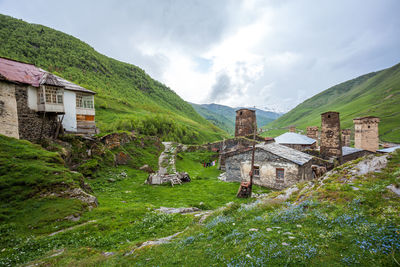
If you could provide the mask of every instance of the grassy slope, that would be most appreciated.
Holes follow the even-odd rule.
[[[380,139],[384,141],[400,142],[400,63],[390,68],[377,72],[364,75],[352,80],[339,84],[324,91],[305,101],[301,104],[275,121],[269,124],[264,128],[273,129],[265,134],[268,135],[277,135],[287,130],[281,129],[294,123],[299,128],[305,130],[306,126],[320,125],[320,113],[331,110],[340,112],[341,122],[342,128],[354,128],[352,119],[356,117],[371,115],[380,117],[381,121],[379,128]]]
[[[96,91],[97,124],[102,131],[125,130],[139,129],[144,134],[156,134],[167,139],[188,142],[201,142],[215,140],[227,135],[223,131],[204,119],[188,104],[169,88],[153,79],[141,69],[133,65],[118,61],[101,54],[85,43],[74,37],[41,25],[31,24],[0,14],[0,56],[31,63],[52,72],[89,89]],[[162,132],[164,126],[154,122],[155,115],[159,115],[156,120],[170,123],[170,128]],[[190,136],[186,140],[182,140],[184,136]]]
[[[144,184],[148,174],[136,169],[143,164],[142,157],[146,157],[146,162],[155,169],[159,153],[158,148],[149,141],[142,148],[140,140],[136,140],[122,147],[114,149],[114,153],[121,151],[137,155],[129,165],[115,168],[103,165],[88,182],[99,202],[100,206],[86,213],[82,206],[68,200],[31,198],[11,207],[7,204],[2,204],[2,211],[6,210],[13,213],[3,216],[0,222],[0,266],[10,264],[23,263],[39,258],[44,261],[55,260],[58,265],[78,266],[100,264],[105,258],[101,252],[112,251],[117,253],[129,250],[140,242],[170,235],[183,230],[195,220],[193,215],[168,215],[155,213],[153,210],[161,206],[174,207],[196,206],[202,209],[215,209],[231,201],[245,203],[249,200],[237,199],[235,195],[238,188],[238,183],[226,183],[218,180],[219,171],[215,167],[203,168],[201,162],[215,157],[214,153],[204,152],[181,153],[176,163],[178,171],[188,171],[193,181],[173,188],[169,185],[161,186],[152,186]],[[28,174],[32,166],[40,166],[31,170],[34,177],[41,183],[45,184],[57,177],[47,175],[46,166],[50,164],[47,159],[59,158],[56,153],[46,151],[28,142],[4,137],[4,144],[1,142],[1,148],[0,166],[6,166],[0,168],[0,176],[2,183],[2,195],[17,186],[20,180],[26,180],[26,176],[21,174],[20,168],[28,168],[23,172]],[[96,221],[50,238],[49,233],[92,220]],[[66,250],[61,258],[44,258],[62,247]],[[69,214],[80,215],[80,221],[74,222],[64,219]],[[268,192],[269,190],[256,187],[258,192]],[[7,143],[12,143],[13,150],[7,149]],[[24,158],[25,162],[19,162],[17,158]],[[65,169],[57,164],[60,172]],[[6,187],[3,181],[8,181]],[[4,175],[5,170],[9,176]]]
[[[223,115],[213,111],[202,105],[191,103],[190,103],[196,111],[198,113],[206,119],[211,122],[218,127],[224,130],[233,136],[234,132],[235,122],[230,118],[228,118]]]
[[[98,219],[95,223],[52,238],[42,237],[32,243],[34,251],[43,242],[48,247],[30,258],[40,257],[43,266],[84,266],[91,265],[112,266],[116,265],[159,266],[315,266],[341,266],[346,265],[369,266],[395,266],[400,257],[400,229],[399,225],[400,199],[385,187],[390,184],[400,185],[400,153],[394,155],[387,167],[382,172],[358,176],[350,183],[350,170],[355,163],[348,163],[338,168],[322,185],[318,182],[309,184],[302,183],[297,185],[301,189],[285,202],[265,200],[256,205],[240,205],[249,201],[235,199],[237,183],[224,183],[215,179],[218,172],[215,168],[204,168],[198,163],[208,156],[198,152],[180,154],[184,159],[177,162],[178,169],[184,166],[193,178],[192,182],[179,187],[142,185],[145,175],[141,172],[124,168],[105,170],[91,184],[101,203],[100,207],[84,215],[83,220]],[[198,224],[196,218],[191,215],[169,215],[153,213],[152,209],[162,206],[178,207],[198,204],[204,202],[203,207],[215,208],[229,201],[236,201],[230,207],[218,211],[205,221],[205,225]],[[134,251],[131,255],[124,255],[146,240],[152,240],[170,235],[182,230],[186,231],[169,244],[149,247]],[[61,255],[47,258],[42,255],[51,255],[53,249],[65,248]],[[127,178],[120,178],[119,173],[124,170],[129,174]],[[116,252],[107,258],[101,254],[106,251]],[[118,179],[115,183],[106,182],[109,176]],[[280,192],[271,192],[270,197],[277,196]]]

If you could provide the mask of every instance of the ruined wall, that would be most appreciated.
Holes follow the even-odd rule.
[[[15,85],[10,83],[4,82],[0,82],[0,134],[2,134],[10,137],[19,138],[19,136],[17,106],[15,95]]]
[[[42,125],[42,121],[44,121],[43,128],[43,137],[52,137],[54,133],[56,127],[56,123],[57,117],[55,114],[47,113],[45,115],[29,108],[28,103],[28,95],[26,86],[16,86],[15,91],[17,106],[18,114],[19,136],[22,139],[26,139],[32,141],[37,141],[40,137],[41,129]]]
[[[341,132],[342,147],[345,146],[349,147],[350,145],[351,129],[342,129]]]
[[[256,149],[254,166],[259,166],[260,175],[253,178],[254,184],[276,189],[282,189],[292,185],[300,181],[312,179],[311,161],[303,166],[300,166],[266,151],[261,149]],[[250,178],[249,174],[251,169],[251,149],[249,151],[231,156],[226,159],[226,181],[235,181],[239,182],[243,180],[249,180]],[[282,183],[276,178],[276,168],[280,168],[284,169],[284,179]]]
[[[346,163],[346,162],[354,160],[367,155],[372,154],[374,154],[371,152],[366,150],[362,150],[362,151],[357,152],[347,155],[343,156],[342,159],[342,163]]]
[[[374,152],[379,149],[379,139],[378,126],[380,119],[376,117],[366,117],[353,119],[355,130],[355,148],[363,149]]]
[[[325,113],[321,114],[321,131],[320,150],[322,158],[337,157],[341,158],[342,154],[341,131],[340,128],[340,120],[339,113],[330,111]]]
[[[307,129],[307,137],[311,138],[316,140],[316,142],[313,146],[313,148],[314,148],[318,147],[320,142],[319,141],[319,127],[317,126],[308,126]]]
[[[241,109],[236,111],[235,135],[235,137],[240,136],[244,136],[252,134],[257,130],[256,115],[254,110],[245,109]]]

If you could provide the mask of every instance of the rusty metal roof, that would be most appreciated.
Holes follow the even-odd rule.
[[[40,69],[35,66],[31,64],[16,61],[0,57],[0,73],[3,78],[8,81],[18,83],[26,84],[31,85],[35,87],[39,87],[42,78],[44,74]]]
[[[82,87],[37,67],[31,64],[0,57],[0,79],[6,80],[10,82],[30,85],[36,87],[38,87],[43,84],[63,87],[67,90],[77,91],[95,94],[95,92]]]

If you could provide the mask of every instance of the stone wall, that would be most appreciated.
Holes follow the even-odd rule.
[[[252,134],[257,130],[256,115],[255,111],[253,110],[245,109],[241,109],[236,111],[235,135],[235,137],[240,136],[244,136]]]
[[[357,152],[347,155],[343,156],[342,161],[342,163],[346,163],[346,162],[354,160],[367,155],[372,154],[372,152],[366,150],[362,150],[362,151]]]
[[[342,136],[341,134],[342,146],[346,146],[349,147],[350,145],[351,129],[342,129],[341,132]]]
[[[311,138],[316,140],[316,143],[312,146],[314,147],[318,147],[319,143],[319,127],[317,126],[308,126],[307,129],[307,137]]]
[[[22,139],[26,139],[30,141],[36,141],[40,138],[42,126],[43,125],[42,137],[52,137],[55,131],[57,123],[57,115],[54,113],[39,113],[29,108],[28,101],[27,86],[15,86],[15,93],[17,105],[18,114],[19,136]]]
[[[15,85],[11,83],[0,81],[0,134],[2,134],[10,137],[19,138],[18,120],[17,105],[15,94]]]
[[[365,117],[361,118],[357,118],[353,120],[355,129],[355,148],[363,149],[374,152],[379,149],[379,137],[378,126],[380,119],[376,117]]]
[[[254,184],[276,189],[283,189],[303,180],[308,180],[312,179],[311,161],[303,166],[300,166],[292,162],[264,150],[258,148],[256,149],[254,166],[259,166],[260,175],[253,178]],[[225,167],[226,165],[226,181],[234,181],[239,182],[243,180],[250,180],[251,160],[251,149],[240,153],[235,154],[226,158]],[[278,181],[276,175],[276,168],[280,168],[284,169],[284,181],[282,182]]]
[[[324,158],[334,157],[339,158],[342,156],[342,148],[341,137],[340,120],[339,113],[330,111],[325,113],[321,114],[321,137],[320,148],[321,156]]]

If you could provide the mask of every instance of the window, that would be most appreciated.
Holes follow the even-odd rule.
[[[253,176],[255,177],[259,177],[260,175],[260,171],[259,166],[253,166]]]
[[[63,90],[57,87],[49,86],[45,86],[44,91],[45,89],[44,95],[43,94],[43,90],[41,87],[38,91],[39,99],[39,103],[42,104],[46,103],[53,104],[63,104]]]
[[[283,183],[284,181],[284,169],[280,168],[277,168],[276,171],[276,181],[279,183]]]
[[[76,96],[76,107],[81,108],[93,109],[94,108],[94,104],[93,97],[92,95],[86,95],[79,93],[77,93]]]

